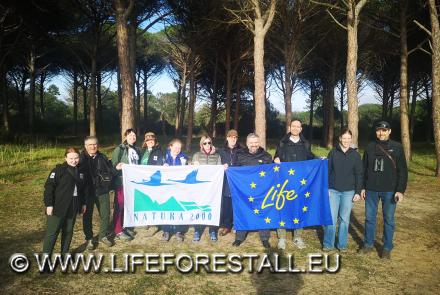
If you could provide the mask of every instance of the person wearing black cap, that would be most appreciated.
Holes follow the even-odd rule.
[[[402,145],[396,141],[390,140],[391,128],[389,123],[385,121],[380,121],[375,125],[376,133],[376,141],[370,143],[365,150],[363,158],[364,170],[364,188],[361,192],[361,196],[365,201],[365,235],[363,248],[358,251],[362,254],[367,254],[373,251],[376,229],[376,218],[379,199],[381,199],[384,222],[383,237],[383,248],[381,257],[384,259],[390,259],[393,246],[393,238],[395,227],[394,216],[397,203],[403,200],[404,194],[407,184],[408,171]]]

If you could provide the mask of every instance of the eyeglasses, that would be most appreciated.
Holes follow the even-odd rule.
[[[204,142],[201,144],[206,145],[211,145],[213,143],[209,142]]]

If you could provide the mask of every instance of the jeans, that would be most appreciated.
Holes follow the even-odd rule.
[[[110,198],[108,192],[99,196],[87,198],[86,205],[86,212],[83,216],[83,229],[85,236],[86,240],[89,240],[93,238],[93,227],[92,220],[95,203],[99,212],[100,220],[100,227],[99,240],[108,235],[110,220]]]
[[[287,230],[285,229],[277,229],[276,232],[277,230],[278,239],[286,239],[287,237]],[[293,239],[296,239],[301,238],[303,230],[302,228],[298,229],[293,230]]]
[[[330,205],[332,217],[333,225],[324,226],[324,232],[323,247],[331,249],[335,248],[336,227],[338,222],[338,216],[339,218],[338,236],[337,249],[347,249],[348,233],[350,220],[350,216],[353,205],[353,201],[352,200],[355,193],[354,190],[348,191],[339,191],[332,189],[329,190]]]
[[[364,247],[373,247],[375,239],[376,229],[376,219],[379,199],[381,199],[382,205],[383,221],[384,225],[382,241],[383,241],[383,250],[391,251],[393,247],[393,237],[395,229],[394,215],[396,208],[396,203],[394,199],[394,192],[382,192],[370,191],[366,190],[365,209],[365,232]]]
[[[123,232],[123,228],[124,208],[124,195],[123,188],[124,187],[120,186],[116,188],[115,193],[114,204],[113,221],[114,233],[117,235]]]

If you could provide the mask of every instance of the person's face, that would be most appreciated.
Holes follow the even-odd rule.
[[[130,132],[127,136],[126,139],[128,144],[130,145],[134,145],[136,141],[136,134],[134,132]]]
[[[255,154],[258,150],[260,146],[259,138],[248,138],[246,144],[248,148],[250,153]]]
[[[212,144],[212,140],[210,138],[206,138],[202,143],[201,146],[205,152],[209,152],[211,150]]]
[[[98,150],[98,144],[96,140],[94,140],[90,139],[92,140],[87,140],[85,143],[85,148],[87,152],[90,156],[95,156]]]
[[[343,148],[347,149],[349,148],[351,143],[352,137],[349,133],[347,133],[343,134],[343,135],[339,137],[340,142]]]
[[[147,148],[151,149],[152,148],[154,147],[155,143],[155,139],[147,139],[146,142]]]
[[[238,137],[237,139],[237,136],[233,135],[235,136],[228,136],[227,138],[228,146],[233,147],[236,145]]]
[[[68,153],[65,157],[65,160],[69,166],[70,166],[74,167],[78,165],[79,161],[79,154],[78,154],[74,152],[70,152],[72,153]]]
[[[177,156],[181,151],[182,144],[178,142],[173,143],[170,147],[170,151],[173,156]]]
[[[290,125],[290,130],[291,134],[298,137],[302,130],[302,126],[301,122],[297,121],[292,121]]]
[[[389,139],[391,133],[391,129],[385,129],[381,128],[376,130],[376,137],[381,141],[385,141]]]

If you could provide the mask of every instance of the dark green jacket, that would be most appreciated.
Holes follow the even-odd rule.
[[[112,154],[112,164],[115,169],[118,163],[122,163],[129,164],[128,155],[128,151],[129,147],[128,145],[123,143],[116,147]],[[117,186],[123,186],[122,170],[117,170],[117,175],[114,180],[114,185]],[[142,153],[141,150],[137,147],[136,146],[132,146],[133,149],[137,152],[139,161],[139,163],[142,157]]]

